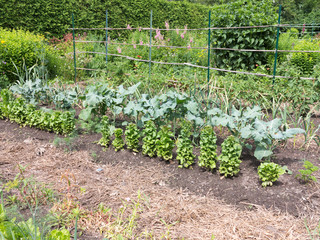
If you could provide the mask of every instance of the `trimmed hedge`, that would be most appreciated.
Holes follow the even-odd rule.
[[[108,19],[110,27],[126,27],[128,23],[133,27],[141,26],[146,27],[150,26],[150,10],[153,9],[153,27],[164,27],[164,22],[169,21],[174,26],[182,26],[187,24],[189,28],[207,27],[208,7],[202,5],[185,2],[170,2],[166,0],[107,0],[30,0],[26,1],[8,0],[0,0],[0,27],[9,28],[19,28],[44,34],[50,36],[62,37],[72,25],[71,14],[74,13],[75,17],[75,26],[88,28],[105,27],[105,12],[107,9],[109,14]]]

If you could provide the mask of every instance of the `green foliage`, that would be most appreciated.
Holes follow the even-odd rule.
[[[264,162],[266,163],[261,163],[259,167],[258,168],[258,175],[262,182],[262,186],[264,187],[268,186],[272,186],[274,182],[278,180],[279,176],[285,173],[285,171],[282,167],[275,163],[269,162]]]
[[[76,27],[105,27],[105,11],[108,10],[109,26],[116,28],[121,27],[126,27],[129,23],[132,27],[149,26],[150,19],[150,10],[153,10],[154,17],[153,22],[154,28],[158,27],[165,21],[169,21],[176,25],[182,26],[186,24],[193,28],[199,27],[206,23],[207,11],[207,7],[184,2],[171,2],[164,0],[142,0],[138,1],[134,0],[122,1],[123,0],[107,1],[100,0],[94,1],[85,0],[83,1],[70,0],[72,1],[60,0],[51,1],[39,0],[30,0],[27,4],[23,2],[18,2],[11,0],[1,2],[0,17],[0,27],[15,28],[21,28],[33,31],[61,37],[71,26],[71,14],[74,13]],[[113,37],[118,35],[121,32],[112,31]]]
[[[50,232],[48,238],[48,240],[69,240],[71,239],[71,235],[69,231],[68,230],[63,228],[64,229],[55,229]]]
[[[0,71],[1,73],[5,73],[11,82],[11,83],[18,79],[14,74],[20,71],[24,71],[23,66],[33,66],[37,63],[47,67],[50,74],[55,76],[57,73],[57,68],[56,64],[53,60],[56,58],[59,58],[59,53],[50,46],[45,42],[45,38],[41,35],[37,35],[28,31],[18,30],[8,30],[0,28],[0,60],[1,58]],[[47,61],[50,57],[51,61]]]
[[[138,128],[136,124],[132,123],[130,123],[127,127],[125,133],[125,137],[127,148],[130,149],[135,152],[139,152],[139,140],[140,136]]]
[[[292,53],[291,61],[294,65],[298,67],[301,72],[305,74],[309,74],[309,75],[313,73],[313,69],[315,65],[320,63],[320,53],[318,52],[306,52],[308,53],[300,52],[296,52]],[[310,40],[301,40],[294,46],[294,50],[309,51],[320,51],[320,42],[319,40],[315,40],[311,42]]]
[[[191,133],[192,125],[190,122],[183,120],[181,125],[181,129],[180,134],[177,141],[177,160],[179,160],[179,167],[183,167],[187,168],[193,164],[194,162],[195,156],[193,153],[193,146],[190,137],[191,137]]]
[[[119,128],[117,128],[116,130],[115,128],[114,136],[115,134],[115,139],[113,140],[112,144],[114,147],[116,152],[117,151],[118,151],[124,148],[124,142],[122,138],[123,132],[123,130]]]
[[[102,145],[100,146],[108,147],[110,142],[111,132],[110,134],[110,129],[109,118],[107,116],[103,116],[102,118],[101,125],[102,125],[100,130],[102,135],[102,137],[99,141],[98,144]]]
[[[299,173],[296,177],[300,179],[305,182],[309,182],[314,181],[312,182],[317,182],[317,178],[312,175],[319,170],[319,167],[316,166],[309,161],[305,160],[303,165],[304,169],[300,169],[299,172]]]
[[[157,156],[167,161],[173,158],[172,153],[174,146],[174,142],[172,138],[174,137],[174,134],[171,132],[169,127],[167,126],[162,126],[157,136],[158,138],[156,142]]]
[[[217,139],[214,131],[212,127],[211,126],[207,126],[202,129],[200,137],[200,154],[198,164],[201,167],[207,168],[211,171],[216,168],[217,156],[217,152],[216,154],[217,147],[216,143]]]
[[[218,159],[220,160],[220,165],[219,170],[220,174],[224,174],[225,177],[231,177],[237,174],[240,170],[240,165],[241,161],[240,158],[242,150],[242,147],[239,142],[235,137],[231,135],[225,140],[224,141],[221,146],[222,150],[221,149],[221,154]]]
[[[266,25],[271,25],[276,23],[277,16],[271,0],[255,1],[238,0],[230,3],[214,7],[214,17],[212,20],[214,27],[234,27],[243,26]],[[212,37],[211,43],[214,48],[252,49],[273,49],[274,38],[275,32],[275,28],[264,28],[215,30]],[[214,61],[217,67],[222,68],[235,69],[251,69],[255,68],[256,64],[260,65],[267,62],[267,54],[259,52],[243,52],[219,50],[214,50]]]
[[[65,135],[69,134],[74,131],[75,125],[75,121],[74,116],[71,112],[65,111],[66,112],[55,111],[48,109],[37,110],[35,105],[30,104],[26,104],[26,101],[22,98],[14,98],[12,92],[6,89],[3,89],[0,94],[2,99],[2,101],[0,105],[2,118],[4,117],[19,124],[24,126],[27,125],[38,128],[42,130],[51,131],[56,133]]]
[[[156,149],[157,133],[157,129],[153,121],[150,120],[146,122],[145,125],[144,129],[142,133],[144,137],[143,138],[142,153],[145,155],[149,155],[147,156],[152,157],[156,156]]]

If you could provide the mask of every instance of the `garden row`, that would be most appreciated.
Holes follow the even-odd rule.
[[[36,105],[31,104],[27,104],[25,99],[21,98],[15,98],[10,90],[2,89],[1,94],[2,102],[0,102],[0,119],[6,118],[19,124],[25,126],[27,125],[31,127],[39,128],[39,129],[66,135],[71,133],[75,127],[75,121],[74,117],[72,113],[67,111],[64,112],[60,111],[47,110],[41,109],[37,109]]]

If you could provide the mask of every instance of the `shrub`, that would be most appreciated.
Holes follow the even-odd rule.
[[[40,64],[44,65],[52,76],[58,72],[58,66],[55,64],[59,64],[58,57],[59,53],[57,52],[51,47],[46,43],[44,36],[38,34],[34,34],[28,31],[18,30],[8,30],[0,28],[0,72],[5,73],[11,82],[15,81],[18,78],[13,74],[18,72],[17,71],[14,65],[16,65],[20,71],[25,71],[25,69],[20,69],[24,66],[30,67],[36,64]]]
[[[276,12],[270,0],[256,1],[239,0],[218,6],[214,8],[214,16],[212,20],[215,27],[231,27],[275,24],[277,19]],[[211,42],[214,48],[252,49],[274,49],[274,37],[276,29],[274,28],[265,28],[229,29],[214,30]],[[267,54],[259,52],[243,52],[220,50],[214,50],[214,63],[220,68],[245,69],[253,69],[257,64],[260,65],[267,63]]]
[[[313,73],[313,69],[315,65],[320,63],[320,53],[306,52],[293,52],[291,56],[291,62],[296,66],[300,69],[299,70],[305,74],[311,74]],[[320,42],[319,40],[315,40],[311,42],[310,40],[301,40],[294,46],[294,50],[309,51],[320,51]]]

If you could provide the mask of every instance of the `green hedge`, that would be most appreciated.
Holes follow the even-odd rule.
[[[9,28],[20,28],[34,32],[62,37],[72,25],[71,17],[72,11],[75,15],[75,23],[76,27],[84,27],[88,28],[99,27],[105,27],[105,11],[108,10],[109,16],[109,27],[126,27],[127,23],[134,27],[142,26],[147,28],[150,23],[150,10],[153,9],[153,23],[154,27],[164,27],[164,22],[169,21],[174,26],[182,26],[186,24],[191,28],[206,27],[207,23],[208,7],[201,5],[184,2],[170,2],[166,0],[107,0],[30,0],[26,1],[6,0],[0,0],[0,27]]]

